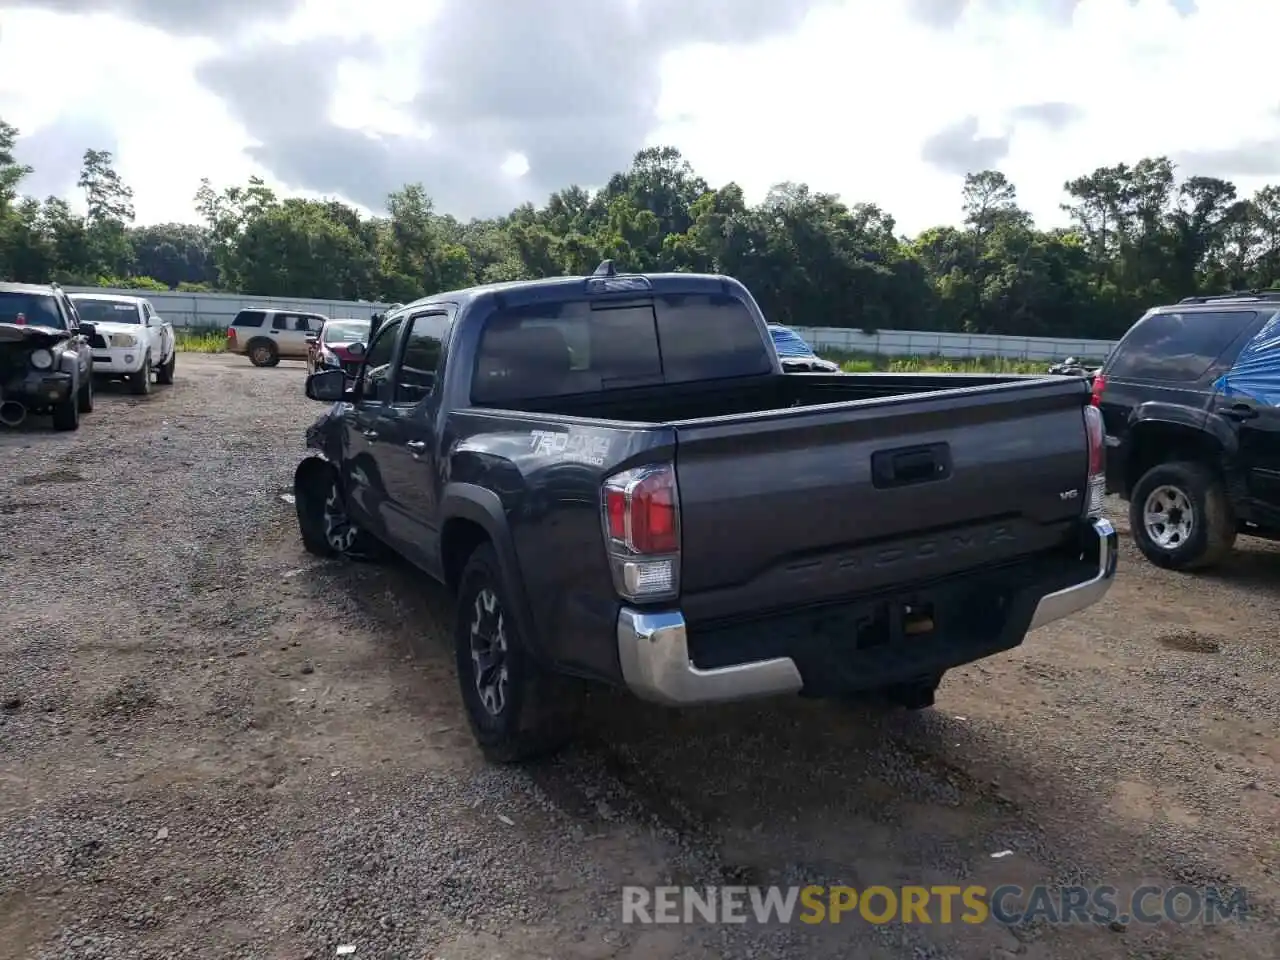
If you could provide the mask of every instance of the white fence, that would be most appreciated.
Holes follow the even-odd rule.
[[[383,303],[263,297],[250,297],[234,294],[159,292],[140,290],[68,286],[63,289],[73,293],[106,293],[139,296],[150,301],[157,314],[177,327],[227,327],[240,310],[248,308],[291,310],[319,314],[326,317],[367,319],[375,313],[386,309],[388,305]]]
[[[796,327],[796,332],[816,349],[826,348],[889,356],[914,356],[937,355],[951,357],[1000,356],[1013,359],[1058,360],[1071,356],[1092,360],[1104,360],[1113,345],[1114,341],[887,330],[869,335],[852,328]],[[367,318],[389,306],[383,303],[240,296],[232,294],[161,292],[81,287],[67,287],[69,292],[131,294],[148,298],[159,315],[179,327],[226,327],[241,309],[256,307],[305,311],[331,317]]]
[[[934,356],[957,357],[997,356],[1013,359],[1038,360],[1059,360],[1074,356],[1083,360],[1104,360],[1116,341],[910,331],[883,330],[873,334],[846,328],[796,327],[794,331],[816,349],[826,348],[852,352],[893,356]]]

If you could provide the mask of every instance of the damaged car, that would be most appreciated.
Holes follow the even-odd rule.
[[[50,414],[55,430],[77,430],[81,415],[93,410],[92,352],[88,340],[95,332],[91,324],[82,324],[71,300],[55,285],[0,283],[0,423],[10,427],[20,426],[30,414]]]

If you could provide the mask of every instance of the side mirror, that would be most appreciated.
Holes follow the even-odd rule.
[[[351,343],[347,348],[347,352],[348,356],[354,359],[359,359],[365,356],[366,352],[366,344],[359,342]]]
[[[341,401],[346,393],[346,376],[342,370],[327,370],[307,375],[304,394],[310,399],[325,402],[332,402]]]
[[[96,334],[96,327],[93,323],[82,321],[78,327],[78,332],[80,335],[90,339]]]

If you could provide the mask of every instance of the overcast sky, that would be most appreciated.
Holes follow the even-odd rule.
[[[907,232],[958,219],[962,172],[993,166],[1006,172],[1042,225],[1061,222],[1062,182],[1098,167],[1163,153],[1182,161],[1183,172],[1225,176],[1248,190],[1280,177],[1280,89],[1269,57],[1242,53],[1242,38],[1272,36],[1280,25],[1280,4],[1252,0],[421,0],[0,0],[0,116],[23,130],[19,155],[38,170],[26,183],[28,193],[71,193],[84,148],[110,148],[135,195],[139,222],[195,219],[191,200],[202,175],[223,186],[259,173],[283,191],[340,196],[371,210],[406,180],[423,182],[441,210],[463,217],[497,214],[570,183],[599,186],[646,144],[674,144],[713,185],[736,180],[757,200],[773,182],[792,180],[884,206]],[[49,59],[49,37],[58,36],[59,65]]]

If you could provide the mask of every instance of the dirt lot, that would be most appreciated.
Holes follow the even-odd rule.
[[[0,817],[0,957],[327,957],[349,944],[359,958],[866,958],[1275,958],[1280,880],[1280,688],[1275,624],[1280,623],[1280,549],[1247,540],[1221,575],[1188,578],[1156,571],[1126,546],[1118,586],[1087,615],[1040,630],[1022,649],[948,676],[933,712],[879,716],[805,700],[675,714],[605,694],[594,699],[582,742],[557,762],[528,770],[487,768],[470,742],[453,682],[446,597],[409,569],[318,562],[301,551],[285,490],[301,450],[301,428],[320,411],[302,396],[302,366],[256,370],[240,359],[182,355],[175,384],[142,399],[106,389],[76,435],[37,428],[0,433]],[[620,885],[674,883],[986,884],[1239,884],[1248,888],[1253,920],[1212,926],[888,925],[623,927]]]

